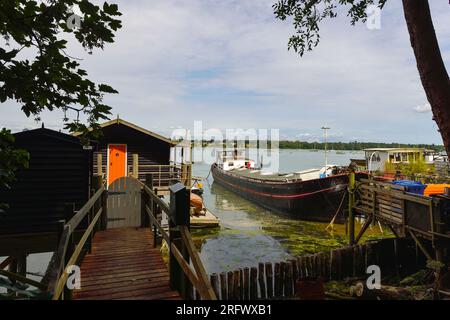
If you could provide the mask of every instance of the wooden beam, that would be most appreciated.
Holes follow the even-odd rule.
[[[208,295],[204,298],[211,300],[216,300],[217,298],[209,280],[199,255],[196,249],[192,238],[187,226],[179,226],[181,233],[182,238],[186,246],[193,265],[195,269],[201,283]]]
[[[3,261],[0,263],[0,270],[4,269],[11,263],[16,259],[12,256],[11,256],[9,257],[8,257]]]
[[[424,254],[426,256],[427,260],[433,260],[431,256],[426,249],[422,243],[417,237],[414,233],[413,231],[408,228],[408,232],[409,232],[411,236],[415,241],[418,246]]]
[[[138,173],[139,167],[139,158],[138,154],[133,154],[133,177],[137,179],[138,179],[139,175],[139,171]]]
[[[355,239],[354,244],[357,244],[367,229],[370,225],[373,219],[372,215],[370,215],[366,220],[364,223],[363,227],[360,230],[356,238]]]
[[[102,195],[103,191],[104,191],[104,187],[102,186],[86,203],[67,223],[67,224],[70,228],[71,231],[74,231],[85,217],[90,210],[91,208]]]
[[[161,234],[168,245],[170,245],[170,241],[169,236],[166,231],[167,230],[164,230],[157,220],[153,215],[151,211],[148,206],[146,206],[146,210],[149,217],[152,225],[156,226],[157,229]]]
[[[2,275],[10,279],[18,281],[22,283],[31,285],[41,290],[46,290],[46,286],[43,284],[37,281],[27,278],[26,277],[19,274],[0,269],[0,275]]]

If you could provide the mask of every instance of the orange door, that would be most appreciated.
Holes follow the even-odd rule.
[[[126,145],[109,145],[109,156],[108,177],[108,181],[109,185],[114,182],[118,178],[126,176]]]

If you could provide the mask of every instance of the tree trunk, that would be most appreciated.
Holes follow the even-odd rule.
[[[447,154],[450,158],[450,80],[443,61],[436,36],[431,16],[428,0],[403,0],[404,13],[410,37],[410,41],[414,52],[421,81],[432,109],[433,114],[433,118],[436,122],[440,131]]]

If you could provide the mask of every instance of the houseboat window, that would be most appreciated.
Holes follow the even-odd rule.
[[[395,153],[395,162],[401,162],[401,157],[400,153]]]
[[[406,153],[402,153],[401,156],[401,161],[403,162],[407,162],[408,160],[408,154]]]

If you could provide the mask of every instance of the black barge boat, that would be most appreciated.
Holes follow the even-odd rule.
[[[288,214],[292,217],[304,220],[325,222],[329,222],[337,212],[340,204],[344,199],[348,182],[348,173],[337,173],[319,176],[319,169],[314,169],[288,174],[277,174],[255,169],[252,160],[245,160],[242,165],[236,163],[240,161],[234,158],[232,162],[225,162],[215,163],[210,167],[215,182],[245,198],[263,207],[276,212]],[[339,213],[335,222],[344,223],[344,215]]]

